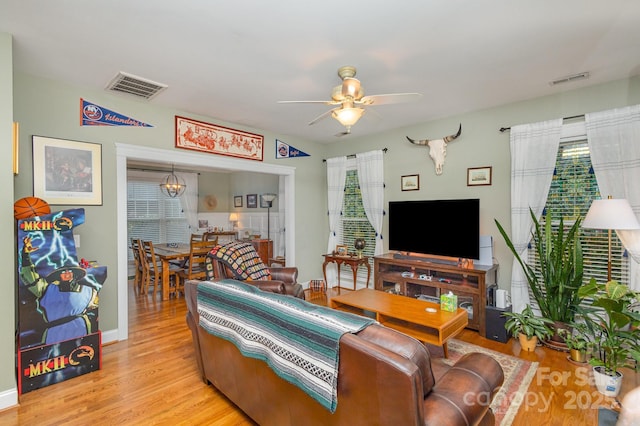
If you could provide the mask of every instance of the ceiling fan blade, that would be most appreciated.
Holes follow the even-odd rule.
[[[355,103],[360,104],[374,106],[380,105],[401,103],[412,102],[416,101],[422,97],[422,95],[418,93],[397,93],[393,94],[386,94],[365,96],[360,100]]]
[[[307,124],[312,125],[321,120],[330,116],[334,109],[332,109],[323,113],[319,116],[314,119]]]
[[[330,100],[323,101],[321,100],[303,100],[299,101],[277,101],[277,103],[303,103],[316,104],[335,105],[339,105],[340,103],[341,102]]]

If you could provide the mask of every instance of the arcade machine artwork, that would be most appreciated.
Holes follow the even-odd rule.
[[[85,217],[84,209],[78,208],[17,220],[18,250],[18,295],[19,299],[18,314],[18,389],[21,394],[96,370],[101,368],[101,333],[98,328],[98,294],[107,276],[106,266],[97,266],[83,259],[78,260],[72,229],[84,223]]]

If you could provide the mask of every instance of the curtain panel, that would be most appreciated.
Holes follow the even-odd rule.
[[[338,232],[344,197],[344,188],[346,177],[346,171],[347,156],[328,159],[327,160],[328,210],[329,229],[327,253],[331,253],[335,248],[339,240]],[[327,266],[326,274],[328,282],[333,282],[337,281],[337,266],[333,263]]]
[[[640,215],[640,166],[640,104],[627,107],[593,113],[585,114],[586,133],[594,171],[602,197],[627,198],[636,216]],[[616,231],[631,258],[629,259],[630,277],[629,287],[635,290],[640,290],[640,230]]]
[[[377,150],[360,154],[356,154],[356,165],[361,192],[363,205],[367,218],[373,227],[376,234],[374,255],[382,254],[383,249],[382,238],[382,230],[384,214],[384,181],[383,150]]]
[[[511,239],[517,251],[522,259],[527,259],[527,252],[533,226],[530,210],[538,217],[542,214],[551,182],[560,140],[562,124],[562,118],[543,122],[512,126],[510,134],[511,162]],[[513,258],[511,288],[513,312],[521,312],[530,302],[526,277],[519,263]]]

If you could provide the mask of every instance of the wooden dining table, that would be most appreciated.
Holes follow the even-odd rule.
[[[155,253],[160,260],[162,265],[162,271],[168,271],[170,267],[170,261],[188,258],[190,253],[190,244],[186,243],[167,243],[163,244],[155,244],[154,249]],[[162,300],[169,300],[170,296],[170,289],[169,274],[163,273],[162,276]]]

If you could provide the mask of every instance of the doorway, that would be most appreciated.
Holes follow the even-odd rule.
[[[116,150],[117,227],[118,296],[118,323],[117,336],[104,336],[104,341],[115,340],[126,340],[128,336],[128,291],[127,256],[128,252],[127,231],[127,160],[153,162],[164,164],[172,164],[180,168],[187,168],[195,170],[222,171],[236,172],[240,171],[272,174],[284,177],[285,205],[286,216],[285,221],[285,246],[287,250],[287,261],[295,265],[295,204],[294,200],[295,180],[295,168],[287,166],[280,166],[272,164],[213,155],[206,155],[185,151],[163,149],[116,143]]]

